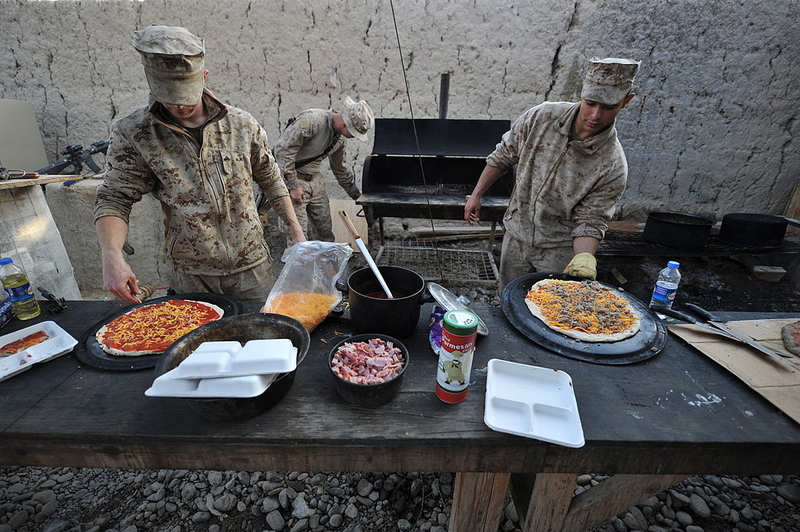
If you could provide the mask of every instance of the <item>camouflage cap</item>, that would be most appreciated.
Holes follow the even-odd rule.
[[[584,78],[581,99],[594,101],[609,105],[617,105],[632,89],[635,76],[641,62],[629,59],[613,58],[595,58],[589,61],[587,72]]]
[[[366,141],[367,137],[366,133],[374,126],[374,116],[372,111],[368,104],[363,100],[356,102],[348,96],[344,101],[344,108],[341,115],[349,132],[357,139],[361,141]]]
[[[182,27],[150,26],[142,30],[133,32],[133,46],[140,54],[149,86],[154,98],[162,104],[177,105],[195,105],[200,101],[204,85],[204,41]]]

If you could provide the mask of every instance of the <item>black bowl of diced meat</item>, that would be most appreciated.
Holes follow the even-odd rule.
[[[347,402],[363,406],[375,406],[383,404],[391,400],[399,393],[405,373],[410,361],[407,348],[398,340],[390,336],[374,333],[366,333],[345,338],[332,347],[328,359],[328,364],[337,393]]]

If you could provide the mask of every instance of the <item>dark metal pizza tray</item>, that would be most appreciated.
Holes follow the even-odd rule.
[[[532,315],[525,302],[525,298],[532,285],[544,279],[579,280],[566,274],[539,272],[517,278],[505,287],[501,300],[502,309],[508,320],[524,335],[537,344],[566,357],[597,364],[612,365],[630,364],[648,359],[659,353],[667,342],[668,330],[658,317],[643,303],[632,295],[606,283],[599,284],[614,289],[616,293],[627,299],[639,314],[641,319],[641,328],[634,336],[615,342],[599,342],[591,343],[575,339],[549,328],[539,319]]]
[[[136,308],[172,300],[194,300],[213,304],[223,309],[225,316],[242,314],[244,309],[241,302],[231,297],[225,295],[212,293],[187,293],[157,298],[113,312],[90,327],[80,338],[75,350],[76,355],[81,362],[97,369],[124,371],[145,369],[155,367],[161,354],[148,355],[135,357],[120,357],[107,354],[99,345],[95,336],[99,329],[114,319]]]

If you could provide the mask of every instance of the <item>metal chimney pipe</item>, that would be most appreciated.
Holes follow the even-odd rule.
[[[439,119],[445,119],[447,115],[448,107],[449,92],[450,72],[441,73],[440,84]]]

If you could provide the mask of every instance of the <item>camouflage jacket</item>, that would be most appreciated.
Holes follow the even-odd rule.
[[[203,96],[210,118],[202,130],[202,147],[186,130],[166,119],[163,107],[154,101],[113,123],[103,183],[97,186],[94,214],[95,221],[104,216],[116,216],[128,222],[132,206],[145,194],[152,193],[162,204],[165,226],[165,251],[177,270],[196,275],[227,275],[246,270],[270,258],[254,200],[253,179],[273,202],[289,194],[270,150],[266,133],[251,115],[237,108],[226,106],[206,91]]]
[[[298,175],[311,177],[320,172],[322,162],[327,156],[332,171],[338,182],[351,198],[356,199],[361,193],[355,183],[355,176],[345,165],[347,139],[333,130],[333,111],[320,109],[310,109],[302,112],[288,125],[276,143],[274,149],[275,157],[290,190],[299,187]]]
[[[627,162],[613,125],[597,135],[585,140],[569,138],[573,122],[579,110],[580,103],[556,102],[545,102],[530,109],[516,120],[496,148],[487,158],[488,165],[506,169],[516,165],[516,181],[504,219],[505,231],[512,236],[535,247],[546,248],[558,247],[571,243],[572,238],[580,236],[604,237],[608,220],[613,216],[616,204],[624,191],[627,177]]]

